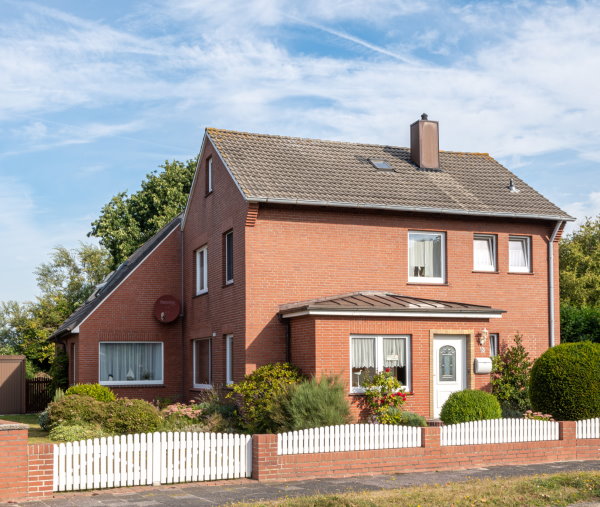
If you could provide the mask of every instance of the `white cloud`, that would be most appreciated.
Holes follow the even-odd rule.
[[[577,219],[576,221],[568,224],[566,228],[566,233],[570,233],[585,221],[586,218],[595,218],[600,216],[600,191],[596,192],[592,192],[586,196],[584,200],[573,202],[564,206],[565,211]]]

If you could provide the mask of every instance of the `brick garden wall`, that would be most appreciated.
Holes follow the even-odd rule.
[[[38,498],[52,495],[53,471],[53,444],[28,445],[28,433],[27,426],[4,421],[0,421],[0,501],[7,501],[28,498]]]
[[[422,428],[422,447],[416,448],[355,451],[288,455],[277,455],[277,435],[253,435],[253,478],[263,481],[281,481],[325,477],[342,477],[374,474],[465,469],[469,468],[511,464],[518,465],[565,461],[597,459],[600,455],[600,439],[575,439],[576,422],[560,422],[560,441],[551,441],[455,446],[440,446],[440,427]]]

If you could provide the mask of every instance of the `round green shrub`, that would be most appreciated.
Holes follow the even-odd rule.
[[[426,418],[422,416],[413,412],[403,411],[401,414],[399,424],[405,426],[426,427],[427,423]]]
[[[577,420],[600,417],[600,344],[589,342],[579,342],[577,343],[565,343],[549,349],[540,356],[535,362],[531,372],[530,391],[531,402],[534,410],[552,415],[557,420]]]
[[[38,422],[40,426],[41,429],[45,431],[50,431],[49,422],[48,410],[43,410],[45,411],[41,412],[38,418]]]
[[[119,399],[105,404],[108,412],[108,417],[105,418],[102,426],[111,433],[116,434],[143,433],[152,432],[162,429],[163,419],[158,409],[153,405],[146,401],[138,399],[119,398]]]
[[[502,413],[500,405],[497,399],[492,395],[483,391],[477,390],[465,390],[452,393],[443,405],[440,415],[441,420],[446,424],[453,424],[465,422],[500,418]]]
[[[281,400],[280,417],[274,417],[280,424],[278,430],[287,431],[346,424],[351,420],[349,403],[344,385],[335,377],[324,376],[319,379],[312,378],[295,385],[291,385]]]
[[[52,429],[62,424],[101,423],[106,419],[108,412],[108,404],[94,399],[88,396],[74,395],[70,395],[48,405],[47,411],[48,421],[47,427]]]
[[[116,398],[114,392],[107,387],[96,383],[97,384],[77,384],[70,387],[66,390],[65,395],[73,395],[73,394],[89,396],[99,401],[105,402],[114,401]]]
[[[80,424],[62,424],[57,426],[50,431],[49,436],[50,440],[68,442],[104,437],[110,435],[98,424],[82,423]]]
[[[228,396],[234,396],[238,404],[238,411],[240,418],[239,425],[249,433],[271,433],[276,432],[279,426],[273,415],[280,410],[280,404],[289,385],[299,383],[303,378],[298,369],[289,363],[274,363],[257,368],[254,372],[246,376],[244,380],[232,386],[232,393]]]

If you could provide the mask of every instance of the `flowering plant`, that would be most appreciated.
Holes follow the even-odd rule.
[[[405,392],[403,387],[397,378],[392,375],[388,367],[383,371],[378,373],[364,383],[365,390],[364,395],[364,402],[373,419],[382,424],[399,424],[401,417],[401,408],[410,393]]]
[[[195,405],[187,405],[180,403],[175,403],[168,406],[162,411],[166,418],[172,415],[180,417],[185,417],[192,420],[197,419],[201,416],[202,410]]]
[[[533,412],[532,410],[528,410],[523,414],[525,419],[535,420],[550,421],[554,421],[554,417],[550,414],[544,414],[540,412]]]

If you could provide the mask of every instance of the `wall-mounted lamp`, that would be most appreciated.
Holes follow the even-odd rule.
[[[478,344],[479,342],[480,346],[484,346],[487,341],[489,335],[489,331],[485,328],[478,334]]]

